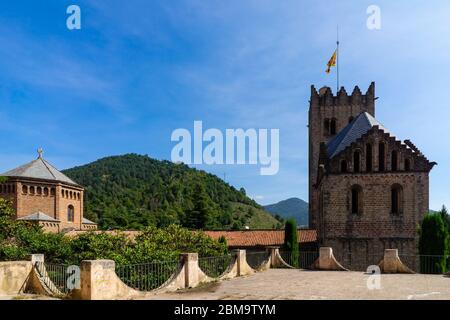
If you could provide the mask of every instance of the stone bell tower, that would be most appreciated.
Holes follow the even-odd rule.
[[[316,228],[319,208],[319,193],[315,186],[317,182],[320,145],[322,142],[326,143],[344,128],[350,122],[362,112],[367,112],[375,117],[375,83],[372,81],[366,93],[362,94],[358,86],[354,88],[352,94],[349,96],[343,86],[335,96],[329,87],[323,87],[318,92],[312,84],[311,88],[311,92],[309,112],[309,224],[310,228]]]

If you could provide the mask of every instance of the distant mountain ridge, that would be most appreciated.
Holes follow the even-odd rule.
[[[293,197],[295,198],[290,198],[279,202],[274,204],[264,206],[264,209],[274,215],[278,214],[280,216],[284,219],[294,218],[296,221],[298,226],[307,227],[309,224],[309,207],[308,203],[301,199]]]

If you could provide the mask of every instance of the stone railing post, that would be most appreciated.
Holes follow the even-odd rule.
[[[385,249],[383,260],[379,265],[382,272],[387,273],[414,273],[413,271],[403,264],[398,254],[398,249]]]
[[[387,273],[396,273],[397,271],[397,266],[399,257],[398,254],[398,250],[396,249],[385,249],[383,261],[383,271]]]
[[[333,254],[333,251],[331,247],[320,247],[319,252],[319,257],[314,264],[314,267],[319,270],[328,270],[343,271],[347,271],[347,269],[342,266],[335,258]]]
[[[269,250],[270,254],[270,263],[271,267],[279,266],[278,265],[279,247],[275,246],[270,246],[266,248]]]
[[[36,262],[43,263],[45,262],[45,259],[44,254],[32,254],[30,255],[29,256],[29,260],[32,262],[33,266]]]
[[[246,250],[245,250],[237,249],[239,250],[235,250],[237,265],[237,276],[241,276],[248,273],[246,273],[247,267],[246,254]]]
[[[195,287],[199,282],[199,270],[198,257],[198,253],[182,253],[181,256],[184,265],[185,279],[185,288]]]

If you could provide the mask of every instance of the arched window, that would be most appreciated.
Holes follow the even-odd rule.
[[[51,196],[55,196],[56,194],[56,190],[53,186],[50,190],[50,192]]]
[[[403,212],[403,188],[398,184],[394,184],[391,188],[391,213],[394,214],[402,214]]]
[[[37,195],[42,195],[42,188],[41,187],[37,187]]]
[[[363,198],[362,187],[358,185],[354,185],[351,189],[351,213],[354,214],[362,214],[363,210]]]
[[[405,171],[410,171],[411,169],[411,164],[410,159],[405,159],[404,168]]]
[[[325,119],[324,122],[324,133],[325,135],[329,135],[330,133],[330,121],[329,119]]]
[[[49,191],[48,187],[44,187],[43,192],[44,196],[48,196],[49,195]]]
[[[69,195],[70,199],[73,199],[73,192],[71,191],[70,190]]]
[[[63,190],[61,190],[61,195],[64,199],[65,195],[65,191]]]
[[[381,172],[385,171],[385,144],[382,142],[380,142],[379,145],[379,152],[378,156],[379,160],[379,171]]]
[[[65,197],[68,198],[69,198],[69,194],[68,190],[65,190]]]
[[[28,186],[24,185],[22,187],[22,193],[24,194],[28,194]]]
[[[74,220],[74,208],[71,204],[70,206],[69,204],[67,214],[67,218],[69,222],[73,222]]]
[[[359,173],[361,170],[360,165],[360,153],[359,151],[355,151],[353,155],[353,168],[355,173]]]
[[[35,190],[34,186],[31,186],[29,189],[30,194],[33,195],[35,194]]]
[[[396,150],[393,150],[391,154],[391,171],[397,171],[398,169],[398,154]]]
[[[335,135],[337,132],[337,121],[334,117],[332,120],[331,118],[330,127],[330,135]]]
[[[372,146],[369,142],[367,145],[366,143],[366,171],[371,173],[373,165],[372,167],[373,162],[372,157],[373,159],[372,152]]]
[[[341,164],[340,169],[341,173],[347,173],[348,171],[347,165],[347,161],[346,160],[342,160],[340,164]]]

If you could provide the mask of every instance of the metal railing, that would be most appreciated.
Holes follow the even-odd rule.
[[[319,252],[317,251],[302,251],[298,252],[298,256],[297,256],[293,253],[289,251],[280,251],[280,255],[285,262],[289,265],[295,268],[306,269],[312,269],[312,266],[319,256]]]
[[[39,278],[43,284],[48,290],[54,294],[67,294],[71,291],[77,286],[75,282],[79,280],[78,276],[68,272],[69,265],[59,264],[46,263],[42,262],[35,262],[34,266]]]
[[[261,269],[263,263],[267,261],[271,255],[266,251],[251,252],[247,251],[246,253],[246,257],[247,263],[252,269],[257,270],[257,271]]]
[[[178,261],[153,262],[129,265],[116,265],[116,274],[125,284],[134,289],[141,291],[150,291],[160,287],[172,277],[178,269],[181,263]]]
[[[199,266],[202,271],[208,276],[213,278],[217,278],[221,276],[228,268],[235,257],[232,257],[232,255],[223,255],[225,256],[211,257],[202,257],[198,259]]]
[[[450,270],[450,255],[446,256],[440,255],[417,255],[399,254],[399,257],[403,264],[413,271],[417,273],[426,274],[444,274]]]
[[[378,265],[383,259],[383,252],[378,254],[369,254],[347,253],[337,253],[335,256],[336,260],[345,268],[352,271],[359,271],[366,272],[369,266]]]

